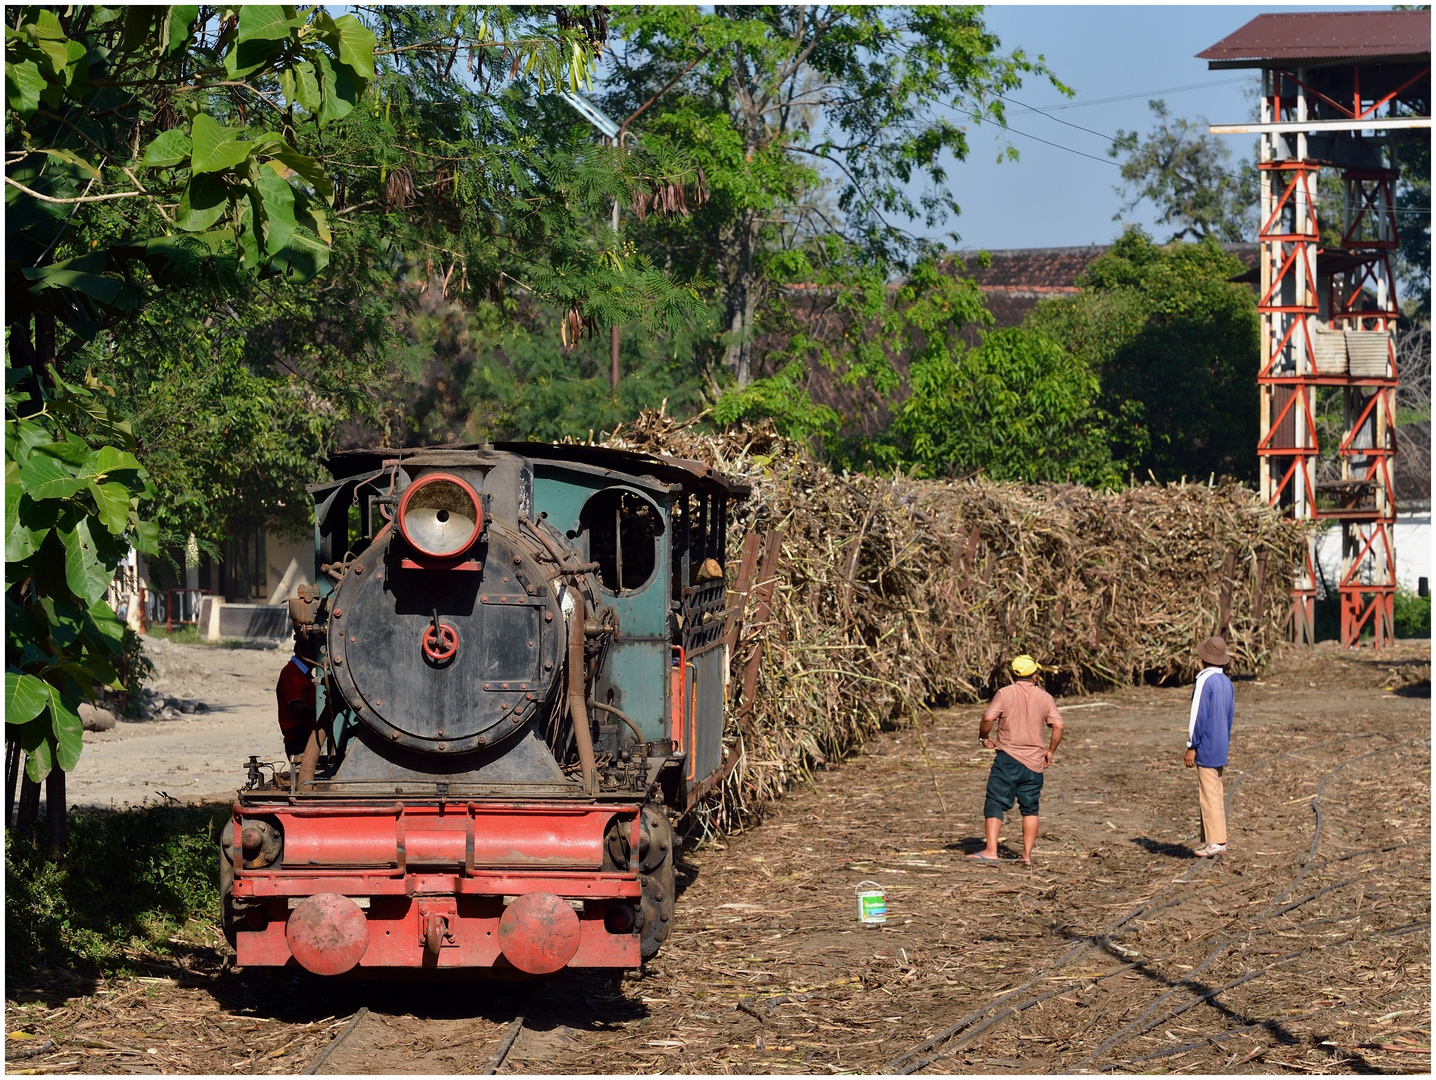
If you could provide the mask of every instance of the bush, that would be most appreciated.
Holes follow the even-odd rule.
[[[1394,634],[1396,638],[1429,638],[1431,634],[1431,599],[1403,590],[1398,590],[1395,595],[1393,609]],[[1330,594],[1316,602],[1315,627],[1317,641],[1339,640],[1341,633],[1340,625],[1341,611],[1339,594],[1333,589]],[[1368,640],[1372,637],[1369,623],[1362,636],[1363,640]]]
[[[1394,602],[1394,625],[1396,638],[1429,638],[1431,634],[1431,596],[1422,597],[1404,590],[1398,590]]]
[[[6,836],[6,966],[13,976],[17,965],[42,966],[52,964],[95,971],[123,970],[136,955],[165,955],[219,943],[216,840],[219,828],[229,815],[228,805],[182,806],[172,803],[116,811],[84,809],[70,812],[68,852],[59,863],[46,862],[42,846],[9,830]]]

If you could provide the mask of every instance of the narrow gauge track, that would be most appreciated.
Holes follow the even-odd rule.
[[[1172,960],[1176,953],[1123,964],[1096,977],[1073,976],[1069,984],[1015,1001],[1025,991],[1099,948],[1112,946],[1118,930],[1140,918],[1196,899],[1214,890],[1201,888],[1162,903],[1156,903],[1220,861],[1221,856],[1201,861],[1155,895],[1141,901],[1103,930],[1088,936],[1023,983],[885,1064],[879,1071],[903,1076],[915,1073],[963,1048],[1003,1021],[1085,984],[1092,985],[1132,970]],[[1250,930],[1227,935],[1192,970],[1139,1016],[1066,1071],[1082,1069],[1131,1036],[1154,1030],[1197,1005],[1314,951],[1316,947],[1296,950],[1259,969],[1250,971],[1148,1023],[1148,1018],[1162,1004],[1189,987],[1201,972],[1216,963],[1235,945],[1268,931]],[[1356,851],[1332,860],[1315,861],[1325,822],[1320,800],[1331,777],[1352,764],[1404,745],[1429,744],[1428,738],[1398,738],[1394,733],[1382,732],[1386,741],[1380,748],[1340,760],[1325,772],[1310,800],[1317,821],[1311,843],[1290,883],[1260,912],[1249,918],[1252,925],[1292,910],[1328,892],[1357,883],[1361,878],[1349,878],[1322,888],[1280,907],[1281,901],[1291,894],[1312,869],[1366,854],[1379,853],[1414,846],[1410,844]],[[1235,778],[1224,797],[1229,819],[1233,797],[1244,780],[1279,760],[1369,735],[1350,734],[1304,745],[1261,760]],[[1389,934],[1414,932],[1418,925],[1385,932]],[[1238,1029],[1246,1031],[1276,1023],[1266,1021]],[[1104,1067],[1102,1072],[1127,1066],[1125,1062]],[[1230,1037],[1238,1032],[1221,1032],[1220,1038]],[[1200,1041],[1186,1049],[1206,1045]]]

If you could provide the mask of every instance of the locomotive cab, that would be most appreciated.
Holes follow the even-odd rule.
[[[631,969],[656,952],[671,929],[675,901],[671,812],[682,812],[720,779],[729,642],[725,638],[726,519],[730,502],[747,491],[695,462],[577,445],[504,445],[340,452],[328,463],[335,480],[314,486],[317,583],[290,604],[299,632],[317,639],[318,722],[306,753],[267,769],[254,758],[221,845],[221,879],[226,927],[242,965],[299,965],[320,974],[434,967],[544,974],[566,967]]]

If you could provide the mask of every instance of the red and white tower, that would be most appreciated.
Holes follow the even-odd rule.
[[[1264,14],[1200,54],[1212,69],[1252,68],[1261,75],[1261,111],[1258,123],[1212,125],[1212,133],[1259,135],[1261,364],[1257,375],[1261,402],[1260,489],[1263,500],[1300,520],[1329,519],[1342,529],[1340,580],[1342,644],[1352,648],[1368,630],[1376,647],[1392,643],[1396,568],[1392,529],[1397,508],[1392,483],[1397,375],[1393,337],[1399,313],[1391,258],[1398,245],[1394,149],[1397,141],[1430,129],[1430,15],[1425,12],[1370,11]],[[1293,588],[1291,633],[1297,643],[1313,643],[1318,574],[1314,550],[1309,547]],[[1333,395],[1340,395],[1343,425],[1334,445],[1321,446],[1318,406]],[[1322,169],[1340,183],[1317,187]]]

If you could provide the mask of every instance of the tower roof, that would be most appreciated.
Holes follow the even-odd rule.
[[[1262,14],[1196,56],[1209,61],[1209,68],[1261,68],[1278,64],[1310,66],[1355,62],[1394,62],[1429,61],[1431,15],[1426,11],[1362,11],[1354,12],[1303,12]]]

